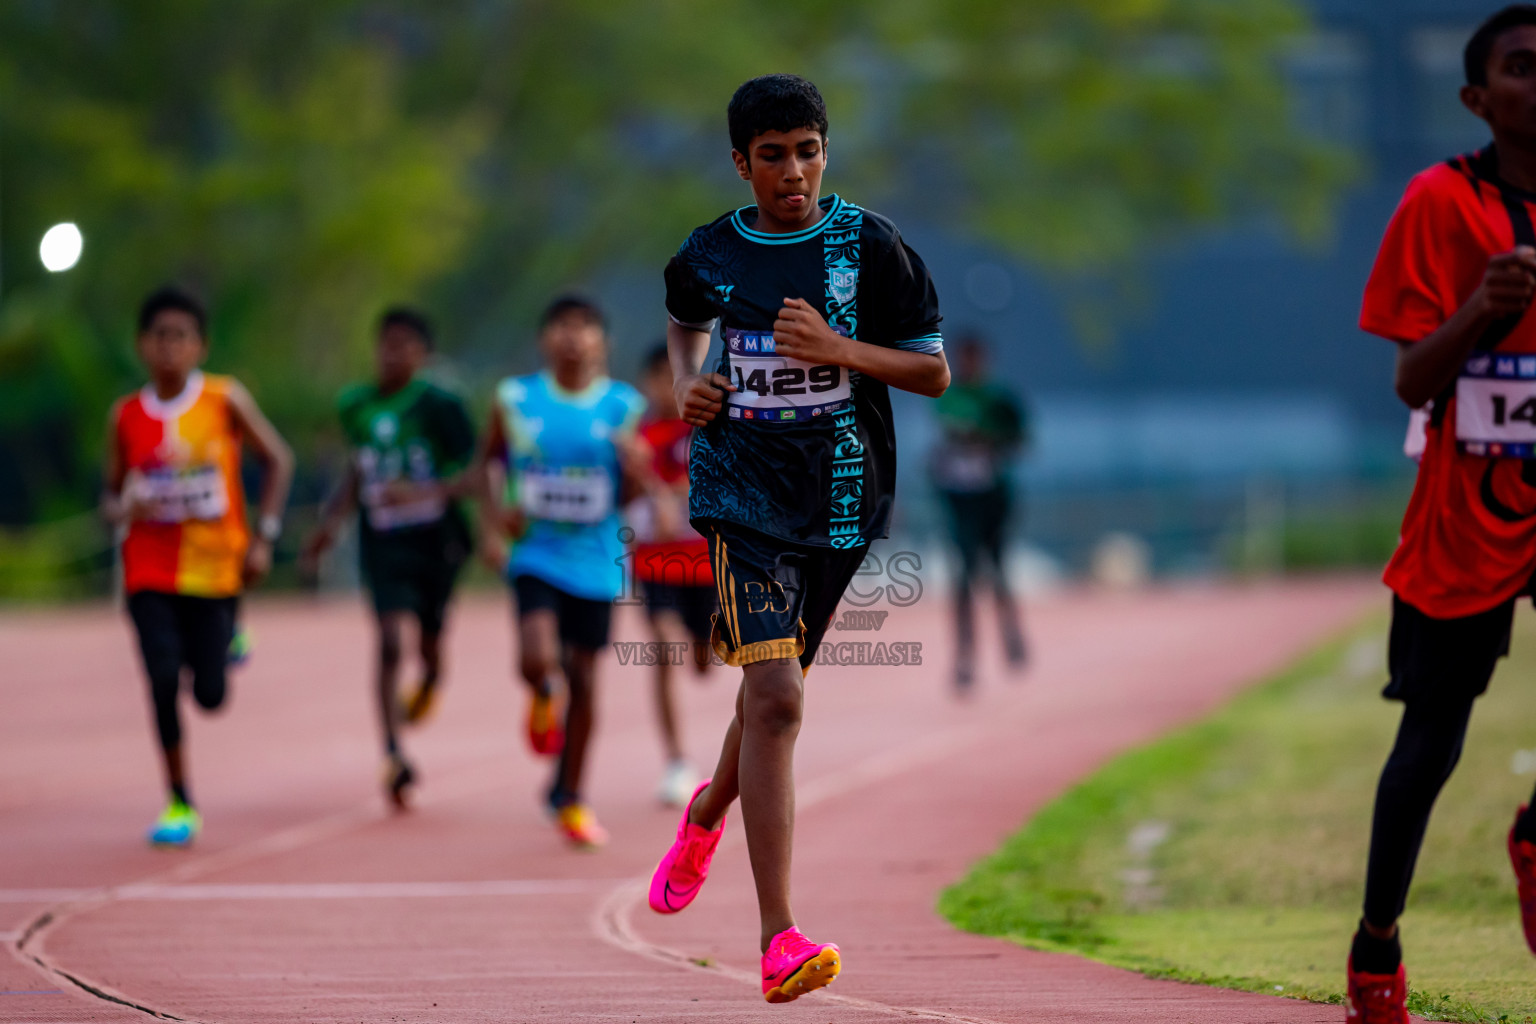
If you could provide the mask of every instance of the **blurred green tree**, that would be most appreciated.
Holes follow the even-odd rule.
[[[939,217],[1064,277],[1105,274],[1178,231],[1241,217],[1278,217],[1303,237],[1321,234],[1348,160],[1293,128],[1279,59],[1306,21],[1291,0],[1031,0],[845,0],[841,3],[639,0],[278,0],[222,5],[201,0],[37,0],[0,7],[0,439],[57,432],[70,457],[10,472],[33,490],[24,512],[87,504],[105,398],[133,383],[130,315],[141,292],[168,278],[199,286],[214,304],[214,365],[240,374],[303,448],[329,418],[333,388],[365,365],[369,320],[386,301],[430,297],[461,347],[502,350],[552,288],[626,262],[658,268],[687,230],[744,198],[728,162],[723,106],[738,83],[764,71],[792,70],[817,80],[832,107],[830,186],[863,201]],[[80,268],[50,279],[36,263],[34,244],[51,222],[80,222],[88,246]]]

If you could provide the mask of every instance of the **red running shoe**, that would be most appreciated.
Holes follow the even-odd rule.
[[[561,721],[561,710],[556,700],[552,695],[534,692],[530,700],[527,727],[527,733],[531,749],[537,754],[547,756],[559,755],[563,749],[564,737]]]
[[[1401,964],[1394,975],[1356,972],[1351,956],[1348,966],[1348,980],[1345,1005],[1347,1021],[1351,1024],[1410,1024],[1406,1007],[1407,987],[1405,969]]]
[[[1508,834],[1507,847],[1509,856],[1516,877],[1523,929],[1529,949],[1536,955],[1536,843],[1516,839],[1514,825]],[[1516,820],[1527,811],[1526,805],[1521,805]]]

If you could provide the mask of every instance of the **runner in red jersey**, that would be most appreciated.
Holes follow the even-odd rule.
[[[1427,424],[1416,485],[1403,522],[1400,543],[1383,577],[1394,593],[1386,696],[1405,703],[1399,732],[1380,779],[1374,809],[1363,916],[1350,951],[1347,1000],[1350,1019],[1406,1022],[1406,982],[1397,927],[1433,804],[1459,758],[1474,700],[1484,692],[1498,660],[1508,652],[1514,603],[1530,586],[1536,567],[1536,319],[1528,315],[1536,277],[1536,5],[1516,5],[1493,15],[1466,45],[1463,102],[1491,128],[1493,144],[1423,171],[1411,181],[1387,231],[1365,292],[1361,328],[1397,343],[1396,392]],[[1522,898],[1527,941],[1536,951],[1536,815],[1522,807],[1507,842]]]
[[[710,639],[718,605],[707,540],[688,523],[688,452],[693,429],[679,417],[666,345],[663,341],[650,353],[642,369],[641,388],[649,407],[638,434],[651,455],[651,469],[660,482],[628,507],[628,522],[634,533],[634,564],[658,651],[655,670],[655,702],[668,764],[658,786],[658,799],[673,806],[684,806],[700,778],[682,750],[672,683],[674,666],[690,662],[699,676],[707,672],[713,657]],[[678,657],[690,645],[691,653]]]

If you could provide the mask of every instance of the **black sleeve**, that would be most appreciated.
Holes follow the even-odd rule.
[[[932,353],[942,351],[941,317],[936,289],[928,270],[919,255],[906,244],[898,231],[891,227],[889,239],[882,244],[876,239],[870,239],[876,242],[867,295],[871,300],[860,340],[895,348]]]
[[[666,288],[665,305],[671,318],[683,325],[702,328],[712,324],[716,317],[715,307],[707,291],[687,257],[688,242],[669,262],[664,273]]]
[[[456,470],[468,464],[475,454],[476,438],[475,429],[464,403],[454,395],[444,394],[438,404],[436,422],[438,441],[447,469]]]

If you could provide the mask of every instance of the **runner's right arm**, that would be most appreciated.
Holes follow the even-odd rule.
[[[316,571],[320,557],[332,546],[346,521],[353,513],[356,507],[360,477],[355,460],[349,460],[341,482],[327,498],[322,510],[320,523],[305,541],[301,553],[301,561],[305,572],[312,574]]]
[[[526,530],[527,522],[522,509],[518,505],[505,506],[501,497],[506,488],[496,486],[500,479],[499,469],[505,452],[511,449],[503,417],[493,405],[489,421],[467,476],[481,509],[479,545],[482,558],[498,572],[505,566],[505,549],[501,537],[508,536],[515,540]]]
[[[1505,317],[1523,315],[1529,307],[1536,284],[1536,249],[1522,246],[1511,252],[1494,255],[1489,261],[1481,283],[1464,304],[1438,328],[1421,340],[1413,342],[1399,340],[1394,382],[1396,393],[1410,408],[1418,409],[1433,399],[1457,377],[1480,337],[1496,322]]]
[[[107,421],[107,435],[104,449],[103,490],[100,506],[103,518],[113,527],[125,525],[132,517],[131,503],[123,498],[123,492],[127,471],[122,455],[118,430],[118,423],[125,400],[119,398],[111,408]]]
[[[692,426],[699,427],[711,422],[723,406],[726,393],[737,390],[724,375],[716,373],[704,374],[700,372],[709,349],[710,331],[689,327],[669,318],[667,330],[667,348],[674,379],[674,395],[681,417]]]

